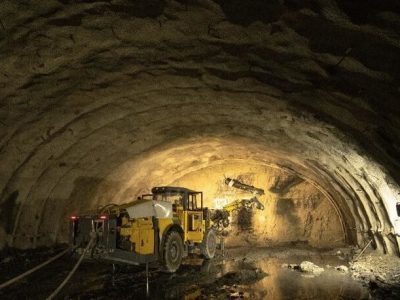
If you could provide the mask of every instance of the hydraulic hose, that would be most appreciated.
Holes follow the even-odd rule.
[[[68,248],[66,249],[55,256],[51,258],[37,266],[5,282],[0,285],[0,290],[20,280],[38,270],[50,263],[54,261],[62,256],[67,253],[70,249],[71,248]]]
[[[95,240],[95,236],[93,236],[84,250],[81,256],[78,261],[70,272],[64,280],[57,288],[47,299],[48,300],[54,299],[57,295],[68,282],[71,278],[75,272],[78,268],[82,261],[86,253],[92,246]]]

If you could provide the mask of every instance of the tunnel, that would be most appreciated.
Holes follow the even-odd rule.
[[[33,263],[45,258],[42,252],[61,248],[69,243],[70,218],[109,204],[120,205],[134,200],[158,186],[175,186],[203,192],[205,208],[216,209],[225,203],[250,196],[225,185],[225,178],[233,178],[247,185],[263,189],[266,193],[258,198],[266,209],[233,212],[230,217],[231,224],[224,239],[227,253],[232,249],[283,249],[343,253],[349,249],[358,258],[354,262],[373,270],[366,275],[352,264],[354,273],[373,297],[388,299],[400,296],[400,193],[400,103],[400,4],[396,1],[306,0],[243,1],[235,0],[49,0],[36,2],[5,0],[0,2],[0,245],[3,269],[0,273],[3,282],[27,269],[19,257],[29,255]],[[25,297],[17,287],[2,296],[14,298]],[[247,292],[243,298],[266,299],[268,294]],[[169,280],[154,275],[153,282],[168,285]],[[274,272],[294,272],[288,255],[289,270],[277,268]],[[63,296],[79,297],[67,288]],[[274,268],[263,261],[263,272]],[[83,298],[99,297],[82,292]],[[200,299],[216,299],[205,293]],[[361,292],[352,299],[365,299]],[[270,291],[271,299],[280,297]],[[311,299],[308,293],[300,299]],[[49,292],[58,282],[48,286]]]

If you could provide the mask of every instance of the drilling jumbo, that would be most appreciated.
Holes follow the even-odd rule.
[[[210,209],[203,206],[203,193],[180,187],[154,187],[151,194],[142,195],[138,200],[120,205],[110,204],[93,213],[84,214],[79,216],[71,216],[70,225],[70,244],[75,251],[87,258],[94,258],[115,262],[139,265],[154,262],[160,262],[166,272],[175,272],[180,266],[183,258],[190,253],[199,253],[206,259],[212,259],[216,252],[219,236],[225,227],[229,226],[229,216],[233,211],[244,208],[249,210],[254,206],[262,211],[264,207],[255,195],[263,195],[264,191],[234,179],[226,178],[225,183],[229,186],[237,188],[253,194],[253,198],[236,200],[228,204],[221,209]]]

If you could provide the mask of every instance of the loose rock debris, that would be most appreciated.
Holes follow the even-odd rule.
[[[285,299],[306,299],[310,298],[325,299],[359,299],[400,299],[395,289],[399,285],[400,277],[398,273],[399,266],[393,263],[393,257],[370,257],[366,254],[361,260],[348,266],[332,252],[316,252],[309,249],[294,249],[248,248],[227,249],[226,256],[206,261],[200,266],[201,260],[194,257],[182,266],[182,270],[174,274],[163,273],[155,266],[150,267],[150,297],[146,298],[146,284],[145,269],[137,267],[119,265],[114,272],[112,266],[93,262],[84,262],[61,297],[69,299],[112,299],[130,297],[142,299],[263,299],[277,299],[281,296]],[[65,275],[66,266],[70,269],[74,261],[65,256],[65,258],[18,285],[0,292],[0,299],[25,299],[28,292],[31,299],[44,299],[58,285]],[[54,254],[53,251],[34,254],[23,253],[1,263],[0,275],[6,278],[6,270],[10,271],[14,269],[21,271],[32,264],[36,264]],[[25,260],[29,258],[32,259],[27,267]]]
[[[400,258],[389,255],[380,255],[372,252],[359,258],[357,261],[350,263],[350,268],[351,276],[362,283],[369,288],[375,299],[400,299]]]
[[[300,271],[301,272],[316,275],[320,275],[323,271],[324,273],[324,268],[322,268],[318,266],[311,262],[307,261],[303,261],[302,263],[298,264],[283,264],[282,267]]]

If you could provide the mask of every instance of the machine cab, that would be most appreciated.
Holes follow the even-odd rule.
[[[198,243],[202,243],[204,231],[205,228],[203,212],[203,193],[179,187],[156,187],[152,189],[153,199],[171,202],[173,206],[173,211],[174,219],[179,222],[184,232],[184,241],[188,241]]]

